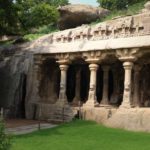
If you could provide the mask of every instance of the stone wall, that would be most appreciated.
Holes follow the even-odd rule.
[[[118,128],[134,131],[139,131],[150,132],[150,110],[147,108],[140,108],[125,109],[105,108],[93,108],[89,109],[87,108],[83,108],[82,112],[83,114],[83,119],[89,120],[93,120],[97,122],[98,123],[105,125],[109,127]]]

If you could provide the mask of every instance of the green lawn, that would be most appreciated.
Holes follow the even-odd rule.
[[[66,124],[50,129],[39,131],[29,134],[14,137],[13,142],[13,146],[12,150],[150,150],[150,134],[146,133],[138,133],[126,131],[119,129],[115,129],[107,128],[93,122],[87,121],[73,121],[73,122]]]

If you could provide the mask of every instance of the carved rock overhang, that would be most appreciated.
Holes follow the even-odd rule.
[[[129,16],[112,20],[105,22],[100,23],[95,26],[92,27],[88,26],[83,26],[73,29],[66,30],[64,31],[58,32],[44,36],[33,42],[30,45],[27,49],[34,52],[36,54],[48,54],[69,53],[81,53],[91,51],[110,51],[110,53],[114,50],[139,48],[140,49],[146,48],[149,52],[150,42],[150,13],[145,13],[136,15],[132,16]]]

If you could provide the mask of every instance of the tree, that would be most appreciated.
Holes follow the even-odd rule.
[[[68,5],[68,3],[69,5],[68,0],[36,0],[37,3],[45,2],[45,3],[58,7],[59,6]]]
[[[59,14],[57,10],[57,7],[60,5],[64,5],[68,4],[68,0],[0,0],[0,35],[8,34],[23,33],[29,31],[31,31],[32,28],[38,27],[44,25],[52,24],[56,24],[57,19],[58,21]]]
[[[16,4],[20,10],[19,13],[19,19],[21,26],[21,28],[25,30],[26,31],[31,29],[35,27],[38,27],[44,25],[52,24],[56,24],[57,19],[58,21],[59,14],[56,8],[60,5],[64,5],[68,4],[68,0],[16,0]]]
[[[17,15],[17,10],[13,2],[13,0],[0,0],[0,35],[12,33],[15,33],[15,31],[17,28],[17,24],[18,20]]]
[[[147,1],[149,0],[97,0],[97,1],[100,5],[101,6],[107,9],[112,10],[120,10],[125,9],[130,5],[132,5],[139,2]]]
[[[38,27],[43,25],[54,24],[56,23],[59,16],[57,9],[53,6],[48,5],[50,4],[43,3],[42,4],[38,4],[38,5],[33,7],[31,11],[31,16],[32,20],[31,23],[31,27]]]

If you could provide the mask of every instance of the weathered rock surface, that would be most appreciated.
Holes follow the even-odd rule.
[[[58,23],[58,26],[60,30],[62,30],[72,28],[79,26],[83,24],[87,24],[93,21],[97,21],[96,20],[101,18],[105,16],[110,12],[106,9],[95,7],[94,7],[87,5],[75,4],[77,5],[69,5],[63,6],[58,8],[58,10],[60,13],[60,19]]]
[[[142,13],[144,13],[150,11],[150,2],[149,0],[146,4],[145,2],[144,9],[142,9]]]
[[[17,118],[21,118],[25,117],[25,100],[27,95],[27,91],[30,90],[31,85],[28,86],[29,80],[30,76],[31,78],[32,70],[33,56],[32,52],[25,52],[23,49],[23,47],[11,46],[13,47],[5,48],[1,48],[0,51],[1,55],[0,68],[0,107],[6,108],[5,109],[5,115],[10,117],[13,118],[13,117]],[[32,84],[32,82],[29,83]]]
[[[82,110],[83,118],[84,119],[89,120],[93,120],[97,122],[105,125],[109,127],[118,128],[134,131],[139,131],[150,132],[150,112],[149,108],[140,108],[124,109],[106,108],[85,108]]]
[[[149,1],[144,5],[145,9],[150,10],[150,1]]]

